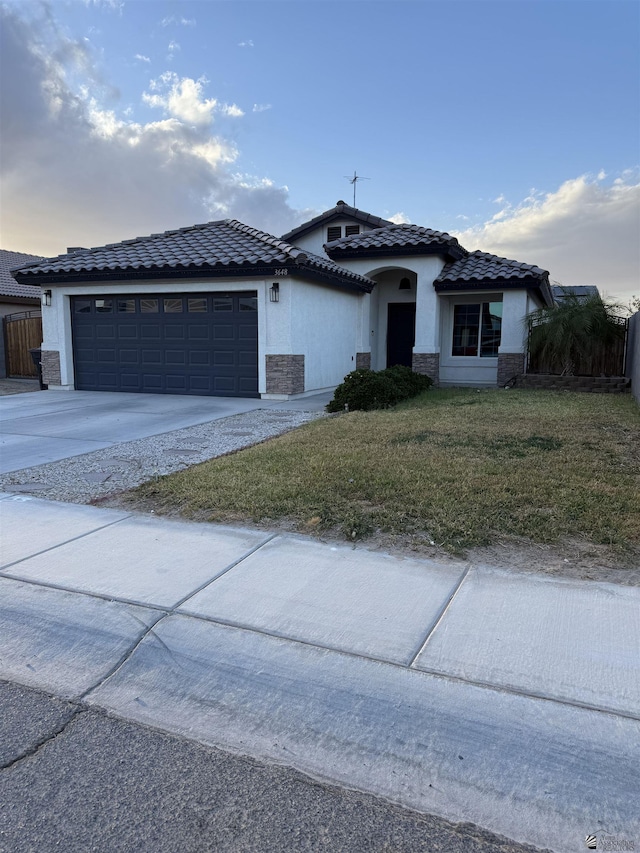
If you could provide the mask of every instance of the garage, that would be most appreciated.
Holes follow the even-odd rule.
[[[72,296],[71,307],[75,387],[80,390],[258,397],[258,326],[257,295],[255,291],[236,292],[139,294]]]

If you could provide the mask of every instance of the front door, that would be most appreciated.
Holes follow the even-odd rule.
[[[407,303],[388,303],[387,343],[387,366],[402,365],[412,367],[412,357],[415,340],[415,325],[416,303],[405,302]]]

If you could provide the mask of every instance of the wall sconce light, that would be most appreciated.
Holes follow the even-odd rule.
[[[52,298],[52,292],[49,288],[49,290],[43,290],[42,297],[43,304],[46,306],[51,306]]]
[[[269,290],[270,302],[275,303],[279,302],[279,283],[274,282]]]

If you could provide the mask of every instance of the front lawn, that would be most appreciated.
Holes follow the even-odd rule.
[[[158,512],[211,521],[277,523],[305,532],[338,531],[348,539],[361,539],[376,533],[408,534],[456,553],[513,537],[543,544],[575,538],[613,547],[619,554],[632,554],[640,545],[640,413],[630,396],[508,390],[453,389],[430,391],[392,410],[350,413],[316,421],[277,439],[146,484],[131,494],[133,499]]]

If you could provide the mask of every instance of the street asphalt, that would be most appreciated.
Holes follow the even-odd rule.
[[[427,814],[452,823],[469,823],[514,842],[568,853],[585,849],[585,835],[603,833],[640,845],[640,589],[631,587],[512,573],[486,566],[408,558],[264,531],[182,522],[121,511],[1,494],[2,556],[0,563],[0,679],[58,697],[31,713],[5,710],[4,732],[16,731],[12,719],[25,722],[3,745],[6,764],[45,738],[45,746],[4,769],[9,839],[28,824],[34,831],[33,849],[71,849],[66,827],[87,820],[105,840],[92,849],[298,849],[373,850],[440,849],[417,844]],[[239,754],[257,760],[274,799],[257,803],[240,778],[207,797],[217,760],[233,763]],[[117,755],[139,799],[116,820],[117,785],[109,783]],[[176,835],[164,828],[167,847],[155,847],[155,811],[165,796],[169,804],[158,812],[176,820]],[[321,799],[285,807],[291,780],[301,778]],[[62,836],[58,847],[37,847],[50,825]],[[348,824],[362,807],[372,823],[349,833]],[[315,808],[317,834],[292,814]],[[332,786],[354,789],[378,799],[353,799]],[[151,728],[176,737],[161,761],[163,737]],[[216,841],[203,848],[197,820]],[[343,824],[332,822],[337,802],[344,805]],[[219,804],[223,795],[238,798],[226,813]],[[147,832],[150,846],[141,848],[138,834]],[[463,833],[459,849],[474,850]],[[128,847],[116,833],[138,840]],[[459,848],[445,838],[443,850]]]

